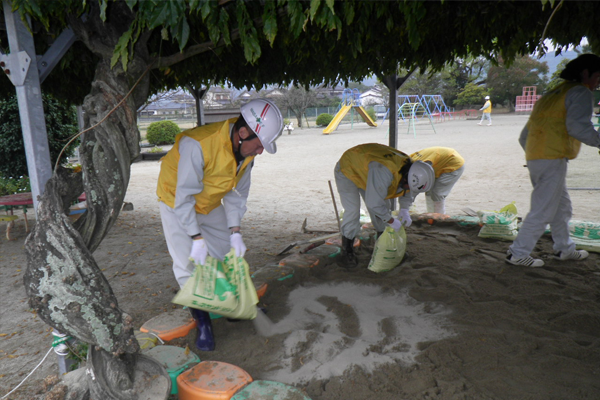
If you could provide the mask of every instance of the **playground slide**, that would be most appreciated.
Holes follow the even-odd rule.
[[[356,108],[358,112],[366,123],[370,126],[376,127],[377,125],[377,123],[373,121],[367,113],[365,109],[361,106],[357,107]]]
[[[338,126],[344,117],[352,107],[353,106],[346,105],[341,107],[341,108],[338,112],[334,117],[328,126],[323,130],[323,134],[329,134],[337,129]]]

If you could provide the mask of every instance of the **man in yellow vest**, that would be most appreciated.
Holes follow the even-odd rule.
[[[431,163],[435,174],[435,181],[430,191],[425,193],[426,199],[427,212],[445,214],[445,200],[448,195],[455,184],[463,174],[465,160],[455,149],[444,147],[431,147],[416,152],[410,155],[413,161],[419,160]]]
[[[480,111],[482,111],[482,117],[478,125],[482,125],[484,119],[488,119],[488,126],[492,125],[491,117],[492,105],[491,101],[490,100],[490,96],[485,96],[485,100],[486,100],[482,108],[480,108]]]
[[[261,154],[264,150],[273,155],[277,150],[275,141],[282,133],[283,119],[280,111],[274,103],[265,99],[255,99],[242,106],[240,117],[187,130],[177,135],[173,147],[162,160],[157,190],[164,233],[169,252],[173,260],[173,269],[176,280],[182,288],[195,269],[189,258],[200,264],[204,264],[208,254],[221,260],[233,247],[236,256],[243,257],[246,250],[241,233],[240,223],[245,211],[251,181],[250,176],[255,156]],[[191,309],[192,314],[198,325],[199,335],[196,344],[199,349],[208,351],[215,349],[209,314],[203,311]]]
[[[434,180],[434,171],[430,164],[420,161],[412,161],[408,155],[391,147],[375,143],[369,143],[356,146],[346,151],[335,166],[334,174],[338,191],[344,211],[341,227],[342,239],[342,248],[350,268],[357,266],[357,260],[353,250],[353,243],[360,230],[360,202],[361,196],[365,203],[374,227],[379,234],[389,225],[396,230],[400,229],[403,225],[408,227],[412,222],[408,209],[412,203],[412,195],[430,190]],[[388,200],[399,197],[400,202],[399,219],[393,218],[391,214],[391,205]]]
[[[589,256],[586,250],[578,250],[569,235],[569,224],[572,214],[572,208],[566,185],[567,163],[578,155],[582,142],[593,147],[600,147],[600,134],[594,129],[591,119],[593,108],[593,91],[600,83],[600,57],[590,54],[583,54],[568,63],[559,76],[565,81],[536,102],[527,124],[522,131],[519,140],[520,144],[524,148],[533,191],[531,195],[531,208],[524,221],[515,240],[507,252],[506,262],[515,265],[533,267],[540,267],[544,265],[544,260],[532,258],[530,254],[549,223],[552,234],[554,258],[561,260],[582,260]]]

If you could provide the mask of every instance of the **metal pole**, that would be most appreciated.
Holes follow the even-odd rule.
[[[3,60],[2,68],[16,88],[19,111],[22,128],[32,195],[35,209],[37,210],[38,196],[43,194],[45,185],[52,175],[52,168],[46,129],[36,54],[33,37],[18,14],[11,11],[12,6],[10,1],[5,0],[3,4],[10,51],[9,56],[2,56]]]

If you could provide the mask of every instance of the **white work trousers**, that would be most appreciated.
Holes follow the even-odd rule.
[[[569,253],[575,250],[575,243],[570,239],[568,224],[572,215],[572,208],[570,198],[566,186],[566,177],[568,160],[564,158],[551,160],[532,160],[527,162],[533,189],[531,196],[530,210],[522,224],[517,236],[510,248],[511,252],[515,258],[522,258],[530,255],[539,239],[545,231],[547,224],[550,224],[554,251]]]
[[[490,124],[492,123],[491,118],[491,113],[482,113],[482,116],[479,124],[482,124],[485,118],[488,122]]]
[[[424,196],[429,197],[435,202],[444,201],[451,191],[453,187],[462,175],[464,171],[464,165],[458,169],[454,171],[446,173],[441,174],[439,178],[436,178],[433,186],[430,191],[426,192]]]
[[[173,260],[173,271],[178,284],[182,287],[193,272],[195,267],[189,259],[192,245],[192,240],[178,220],[175,215],[173,209],[160,201],[160,211],[163,229],[169,252]],[[227,220],[224,207],[221,205],[206,215],[202,214],[195,214],[201,229],[202,235],[207,245],[209,255],[220,260],[230,251],[230,231],[227,225]]]
[[[344,212],[341,224],[341,231],[343,236],[352,239],[358,236],[361,228],[360,219],[360,212],[361,198],[365,199],[365,191],[359,188],[339,170],[339,163],[335,168],[334,173],[336,184]],[[384,231],[388,224],[378,217],[367,207],[372,223],[377,232]]]

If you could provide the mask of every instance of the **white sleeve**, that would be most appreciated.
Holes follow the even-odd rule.
[[[370,162],[368,166],[368,172],[367,183],[365,193],[365,203],[374,213],[378,217],[387,223],[392,217],[388,201],[386,199],[389,188],[392,184],[393,180],[393,175],[389,169],[377,162]]]
[[[398,208],[403,209],[410,209],[416,197],[416,195],[413,196],[413,195],[409,190],[405,191],[405,195],[401,196],[398,198],[400,207]]]
[[[576,86],[568,91],[565,100],[565,106],[567,111],[566,124],[568,134],[581,142],[594,147],[600,147],[600,137],[598,132],[594,128],[591,119],[593,112],[593,95],[590,90],[583,86]]]
[[[251,170],[254,164],[253,160],[247,167],[237,186],[231,191],[226,194],[223,199],[223,203],[225,210],[227,219],[228,227],[240,226],[241,220],[247,209],[246,205],[251,183]]]
[[[200,193],[203,189],[203,178],[204,160],[201,146],[199,142],[188,137],[182,137],[179,143],[179,150],[180,156],[177,173],[177,183],[175,197],[174,213],[188,235],[193,235],[201,232],[201,229],[196,218],[195,201],[194,195]]]
[[[526,144],[528,136],[528,130],[527,123],[522,130],[519,139],[519,143],[523,149],[524,151],[526,148]]]

